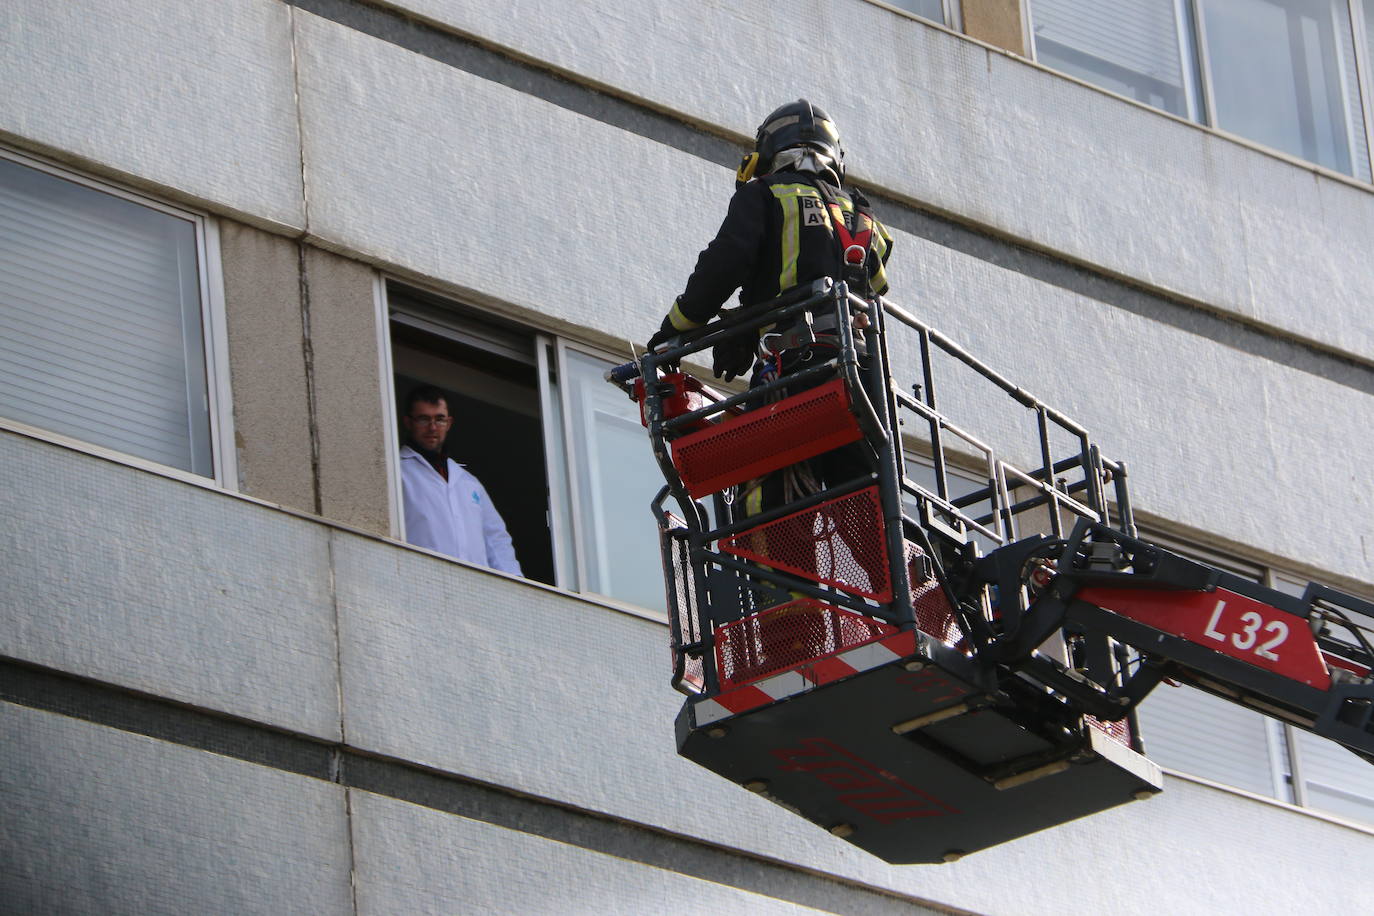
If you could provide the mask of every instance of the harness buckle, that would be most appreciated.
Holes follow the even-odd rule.
[[[847,264],[856,266],[865,264],[867,251],[863,245],[855,243],[847,246],[843,252],[843,259]]]

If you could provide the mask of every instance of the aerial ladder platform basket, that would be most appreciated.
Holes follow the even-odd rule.
[[[679,753],[891,863],[938,863],[1159,792],[1161,770],[1144,755],[1133,709],[1164,678],[1187,682],[1342,742],[1360,754],[1374,753],[1370,675],[1374,662],[1361,622],[1374,606],[1315,584],[1302,599],[1288,598],[1141,541],[1136,535],[1123,464],[1105,459],[1086,432],[890,301],[859,299],[842,284],[825,280],[692,331],[606,376],[636,399],[666,485],[651,502],[661,535],[675,687],[688,697],[675,722]],[[818,325],[831,335],[810,362],[758,377],[745,392],[719,393],[681,368],[696,355],[742,335],[752,342],[788,323],[814,341]],[[1032,433],[1010,459],[949,419],[937,402],[936,357],[959,364],[1031,418]],[[836,449],[848,449],[851,479],[831,480],[818,472]],[[956,473],[951,460],[976,458],[976,480]],[[894,351],[910,363],[894,370]]]

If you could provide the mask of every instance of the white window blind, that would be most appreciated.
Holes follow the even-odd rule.
[[[1139,708],[1139,721],[1147,755],[1162,766],[1269,797],[1277,796],[1273,760],[1275,752],[1272,731],[1263,715],[1189,687],[1161,685],[1152,692]]]
[[[0,416],[166,465],[209,476],[213,471],[195,222],[0,157]]]
[[[1189,95],[1175,0],[1035,0],[1032,9],[1036,57],[1042,63],[1140,101],[1182,116],[1190,116]]]
[[[891,5],[938,23],[947,24],[947,19],[944,7],[943,0],[885,0]]]

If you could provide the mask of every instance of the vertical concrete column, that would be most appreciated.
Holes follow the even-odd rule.
[[[381,534],[390,534],[385,420],[380,366],[379,333],[375,303],[375,273],[370,267],[307,245],[304,249],[304,283],[315,432],[317,439],[320,514],[327,518]]]
[[[310,421],[301,317],[299,245],[293,241],[223,219],[220,230],[227,332],[237,455],[242,491],[255,497],[308,512],[316,511]]]
[[[1022,56],[1030,57],[1030,44],[1024,0],[963,0],[961,7],[965,34]]]

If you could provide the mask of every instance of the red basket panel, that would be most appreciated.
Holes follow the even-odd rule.
[[[722,551],[885,603],[893,599],[878,487],[870,487],[720,540],[719,547]]]
[[[760,611],[743,619],[718,627],[715,634],[718,679],[722,689],[753,681],[885,637],[897,631],[890,625],[810,599],[800,599]]]
[[[673,462],[691,496],[698,498],[797,463],[859,439],[862,435],[854,416],[843,380],[837,379],[682,437],[671,444]]]
[[[719,397],[710,397],[716,394],[699,380],[683,372],[673,372],[663,374],[659,381],[671,391],[661,398],[661,410],[664,419],[672,419],[707,406]],[[645,411],[644,378],[639,378],[634,381],[633,398],[639,405],[641,424],[647,428],[649,424]],[[686,428],[690,431],[704,429],[712,426],[712,420],[700,419]]]
[[[1130,747],[1132,738],[1130,727],[1126,719],[1111,721],[1104,721],[1091,716],[1085,716],[1085,721],[1091,726],[1102,732],[1126,747]]]
[[[922,562],[925,556],[924,551],[914,544],[906,542],[906,555],[912,602],[917,628],[923,632],[949,645],[954,645],[960,637],[961,633],[947,595],[937,579],[929,570],[928,564]]]

